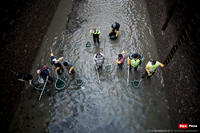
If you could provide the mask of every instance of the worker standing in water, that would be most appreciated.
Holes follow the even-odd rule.
[[[18,80],[23,82],[27,81],[30,85],[33,85],[32,79],[33,81],[33,76],[30,74],[26,72],[20,72],[16,73],[16,75]]]
[[[94,55],[93,59],[96,66],[97,70],[102,69],[102,66],[104,62],[104,55],[102,53],[98,53]]]
[[[61,59],[63,60],[61,61],[63,65],[67,70],[69,75],[71,75],[75,74],[74,66],[65,59]]]
[[[118,65],[118,66],[121,70],[125,60],[125,51],[124,50],[119,54],[118,55],[118,60],[115,60],[115,61]]]
[[[93,40],[95,44],[97,41],[98,45],[100,42],[99,41],[101,32],[99,31],[101,30],[94,29],[90,31],[90,34],[93,35]]]
[[[117,39],[117,38],[119,34],[119,32],[120,24],[116,22],[115,23],[111,25],[110,32],[109,33],[110,39]]]
[[[44,65],[38,69],[37,68],[37,72],[39,80],[38,79],[39,83],[43,83],[42,84],[48,81],[53,82],[53,78],[50,76],[48,68],[46,65]]]
[[[62,57],[61,57],[57,60],[54,55],[51,48],[50,49],[51,51],[50,56],[51,64],[55,66],[55,70],[57,75],[61,75],[64,71],[64,70],[60,61],[64,58]]]
[[[142,56],[141,55],[137,53],[135,53],[131,54],[128,58],[128,65],[130,66],[129,69],[130,71],[133,67],[136,72],[138,67],[140,64],[141,66],[142,60]]]
[[[160,65],[160,67],[164,67],[164,64],[163,64],[158,61],[152,60],[154,61],[149,61],[146,66],[145,68],[145,72],[142,77],[143,78],[147,76],[148,80],[155,72],[156,70]]]

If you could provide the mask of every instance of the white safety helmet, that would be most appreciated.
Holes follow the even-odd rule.
[[[52,62],[57,63],[58,62],[55,57],[52,61]]]
[[[102,57],[101,53],[97,53],[96,56],[98,58]]]

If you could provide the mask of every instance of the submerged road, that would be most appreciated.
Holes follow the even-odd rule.
[[[72,8],[66,28],[61,31],[57,34],[51,33],[52,35],[45,38],[41,51],[38,55],[35,66],[42,64],[47,64],[51,70],[51,74],[55,76],[53,67],[49,64],[49,47],[51,46],[56,56],[60,57],[62,56],[75,64],[75,69],[77,73],[74,80],[69,75],[65,79],[68,84],[64,91],[55,91],[54,85],[49,86],[50,91],[44,94],[40,102],[38,100],[39,93],[37,93],[33,90],[27,89],[22,93],[22,99],[11,126],[10,131],[21,132],[19,133],[27,132],[31,133],[33,132],[66,133],[70,132],[79,133],[87,133],[91,132],[98,133],[131,133],[135,132],[142,133],[146,133],[150,130],[155,129],[170,129],[170,118],[168,112],[168,104],[164,94],[164,84],[161,69],[158,70],[151,80],[143,80],[139,88],[135,88],[130,85],[127,87],[127,80],[128,74],[127,57],[129,53],[137,52],[143,55],[143,63],[137,72],[130,72],[129,82],[140,78],[146,64],[151,59],[159,60],[156,47],[146,6],[145,0],[74,0],[74,5]],[[105,59],[103,69],[100,73],[100,85],[98,82],[98,77],[93,65],[93,55],[98,52],[103,52]],[[108,38],[108,34],[111,24],[116,21],[121,25],[118,40],[112,41]],[[101,32],[100,45],[93,45],[92,38],[90,38],[89,31],[93,28],[98,28]],[[114,61],[122,50],[125,50],[126,59],[122,70],[118,69],[117,65]],[[83,86],[77,86],[75,82],[78,77],[84,81]],[[58,10],[65,7],[67,3],[61,0]],[[107,73],[105,69],[106,64],[112,66],[111,72]],[[89,40],[92,44],[91,48],[84,46]],[[57,21],[55,27],[59,28],[61,22]],[[66,14],[64,13],[59,15],[66,18]],[[54,39],[51,43],[47,45],[50,39]],[[52,33],[54,30],[49,29]],[[34,66],[32,71],[35,72]]]

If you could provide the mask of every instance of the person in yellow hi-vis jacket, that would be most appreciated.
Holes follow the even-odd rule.
[[[132,68],[134,68],[135,72],[140,64],[141,66],[142,60],[142,56],[141,55],[137,53],[134,53],[132,54],[128,57],[128,64],[130,67],[129,66],[130,70],[129,68],[130,72]]]
[[[109,34],[110,38],[110,39],[114,40],[115,38],[116,40],[119,34],[119,32],[120,24],[116,22],[112,24],[110,30]]]
[[[148,79],[155,73],[156,69],[160,66],[160,67],[164,67],[164,64],[163,64],[158,61],[152,60],[154,61],[149,61],[146,66],[145,68],[145,72],[142,77],[143,79],[146,75]]]
[[[95,44],[97,41],[98,45],[100,42],[99,41],[101,32],[99,31],[101,30],[94,29],[92,30],[90,30],[90,34],[94,35],[93,36],[93,40]]]
[[[55,66],[55,70],[58,75],[61,75],[64,71],[64,70],[60,61],[64,58],[62,57],[61,57],[57,60],[54,55],[52,51],[52,48],[51,51],[50,56],[51,64]]]

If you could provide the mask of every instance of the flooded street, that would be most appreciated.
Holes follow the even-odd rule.
[[[55,91],[54,82],[51,86],[47,86],[49,89],[42,97],[41,101],[37,101],[40,93],[27,87],[22,94],[22,99],[11,126],[10,132],[18,132],[22,133],[26,132],[33,133],[39,132],[60,133],[87,133],[91,132],[98,133],[145,133],[149,130],[156,129],[170,129],[170,118],[168,114],[168,103],[164,94],[164,86],[161,68],[159,69],[151,79],[142,81],[139,88],[134,88],[131,84],[127,87],[128,70],[127,59],[128,55],[135,52],[140,53],[143,57],[143,61],[137,72],[132,70],[129,75],[129,83],[136,79],[139,80],[144,70],[146,63],[151,59],[159,60],[156,46],[145,2],[144,0],[74,0],[72,6],[72,12],[68,15],[65,13],[61,14],[62,9],[66,9],[66,1],[62,0],[54,17],[54,25],[49,26],[54,28],[49,29],[48,34],[44,39],[43,44],[33,67],[32,73],[35,73],[36,67],[42,64],[47,64],[54,78],[56,77],[54,69],[50,64],[50,54],[49,47],[52,47],[55,55],[58,58],[62,56],[71,62],[75,66],[76,76],[73,78],[66,74],[65,79],[67,86],[63,91]],[[103,69],[99,72],[100,84],[98,81],[98,77],[94,67],[93,56],[98,52],[104,53],[105,59]],[[120,25],[119,39],[112,41],[109,39],[108,35],[111,24],[117,21]],[[94,45],[89,33],[92,28],[98,28],[101,32],[100,45]],[[114,61],[122,50],[125,50],[125,55],[126,59],[122,70],[119,69]],[[105,65],[111,65],[111,72],[106,72]],[[80,87],[76,83],[76,79],[81,79],[83,83]],[[85,47],[88,40],[93,45],[90,47]],[[57,13],[60,15],[61,20],[55,18]],[[71,8],[68,6],[68,10]]]

